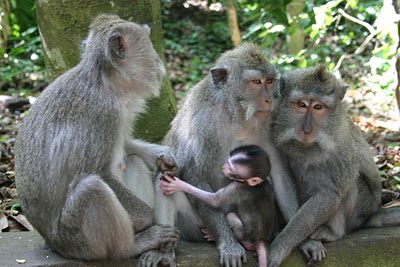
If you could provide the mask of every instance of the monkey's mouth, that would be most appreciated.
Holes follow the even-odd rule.
[[[256,118],[261,119],[263,120],[268,119],[269,115],[270,115],[270,111],[256,111],[254,115],[255,115]]]
[[[265,110],[258,110],[254,113],[259,114],[265,115],[266,114],[270,114],[271,110],[269,109]]]
[[[308,136],[304,136],[300,138],[299,138],[296,140],[299,146],[304,148],[308,148],[313,146],[316,142],[314,141],[312,137]]]

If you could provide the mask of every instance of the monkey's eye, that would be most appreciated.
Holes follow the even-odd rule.
[[[315,106],[314,104],[314,109],[319,110],[323,108],[323,105],[321,104],[316,104]]]
[[[258,84],[262,84],[261,80],[259,79],[255,79],[257,80],[252,80],[253,83]]]
[[[298,103],[297,103],[299,107],[304,108],[308,107],[307,106],[306,103],[302,101],[298,101]]]
[[[274,79],[267,79],[266,82],[268,84],[272,84],[274,81]]]

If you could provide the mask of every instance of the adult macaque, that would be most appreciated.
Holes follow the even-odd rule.
[[[281,153],[287,158],[294,176],[300,200],[301,207],[284,229],[275,239],[270,246],[269,255],[269,265],[273,267],[279,265],[292,249],[308,238],[317,241],[333,241],[342,237],[347,233],[363,225],[371,226],[398,225],[400,221],[400,214],[399,209],[393,209],[389,212],[378,211],[381,197],[381,189],[379,172],[374,162],[368,145],[359,131],[348,116],[342,101],[348,86],[339,81],[328,71],[323,64],[313,68],[293,70],[285,75],[281,90],[281,97],[276,110],[273,115],[272,136]]]
[[[166,174],[161,182],[161,187],[167,196],[179,191],[183,191],[197,198],[215,208],[223,208],[227,213],[226,217],[235,235],[246,249],[252,251],[256,250],[258,255],[258,266],[262,267],[266,267],[267,263],[267,258],[266,241],[271,237],[277,217],[275,207],[275,200],[271,181],[268,180],[271,168],[269,158],[265,151],[258,146],[250,145],[237,147],[230,153],[228,161],[222,167],[222,171],[225,177],[232,181],[226,186],[220,189],[215,193],[202,190],[191,185],[183,181],[176,177],[171,177]]]
[[[292,179],[281,163],[279,155],[268,137],[270,114],[274,106],[273,99],[273,92],[279,80],[279,74],[257,46],[246,43],[221,55],[214,66],[205,78],[192,88],[174,120],[164,142],[173,148],[180,170],[180,178],[196,187],[209,192],[215,192],[229,183],[221,172],[220,167],[226,161],[230,151],[236,147],[247,144],[255,144],[267,151],[271,161],[271,174],[276,197],[280,208],[285,211],[284,217],[288,220],[298,210],[294,184],[287,180]],[[203,236],[200,229],[205,227],[215,239],[220,255],[220,263],[224,266],[241,266],[246,259],[245,251],[236,238],[231,229],[222,210],[213,208],[201,201],[189,196],[190,202],[182,192],[174,193],[172,198],[164,196],[163,192],[158,187],[156,221],[163,224],[172,224],[176,221],[183,239],[193,241],[203,241]],[[292,191],[289,197],[279,194],[284,190]],[[174,208],[178,211],[175,218],[171,212]]]
[[[87,260],[111,258],[125,258],[139,255],[148,250],[161,249],[175,243],[179,237],[179,232],[174,227],[157,225],[153,225],[153,214],[154,194],[151,175],[156,166],[156,159],[161,155],[171,164],[174,160],[167,147],[130,139],[131,124],[140,112],[144,111],[146,99],[158,95],[165,73],[165,69],[150,40],[150,31],[148,27],[125,21],[114,15],[101,15],[91,24],[88,39],[79,64],[55,80],[40,96],[30,110],[19,133],[15,148],[16,164],[16,183],[23,209],[30,221],[51,247],[65,257]],[[126,164],[125,174],[121,167]]]

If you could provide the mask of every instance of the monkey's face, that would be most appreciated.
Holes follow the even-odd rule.
[[[296,135],[296,139],[301,145],[305,147],[309,147],[320,140],[322,138],[318,135],[322,131],[323,123],[326,119],[327,113],[329,112],[329,108],[327,104],[320,100],[310,96],[305,96],[299,99],[294,98],[291,102],[292,107],[295,118]]]
[[[326,74],[326,69],[318,67],[302,70],[298,70],[288,73],[285,79],[284,88],[281,88],[281,97],[279,101],[278,108],[274,114],[272,130],[274,140],[277,144],[288,153],[302,155],[302,153],[309,153],[325,151],[329,151],[335,148],[340,138],[339,128],[341,124],[343,110],[340,103],[344,94],[345,90],[344,86],[331,74]]]
[[[239,94],[239,102],[245,114],[245,118],[247,121],[253,118],[264,121],[268,119],[273,108],[273,99],[272,97],[274,88],[277,80],[275,72],[271,73],[267,73],[262,71],[254,70],[244,70],[243,73],[244,89]]]
[[[222,171],[223,175],[231,180],[241,182],[245,182],[247,177],[249,177],[249,171],[247,167],[243,165],[239,164],[231,163],[233,162],[229,159],[222,167]]]
[[[282,102],[278,109],[276,118],[274,118],[274,137],[278,144],[285,144],[305,149],[313,147],[326,149],[335,144],[331,137],[332,122],[333,95],[323,96],[316,94],[305,94],[300,90],[294,90],[289,96],[282,100]],[[275,130],[280,129],[279,133]]]

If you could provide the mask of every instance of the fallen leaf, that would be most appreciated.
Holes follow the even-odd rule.
[[[9,227],[8,221],[6,216],[3,211],[0,210],[0,232],[3,232],[1,231]]]
[[[30,222],[27,219],[24,215],[19,214],[18,216],[10,215],[11,219],[12,218],[20,224],[25,227],[25,229],[29,231],[33,231],[34,229]]]
[[[381,206],[384,208],[390,208],[400,206],[400,200],[394,200],[390,202],[385,204],[386,205]]]

